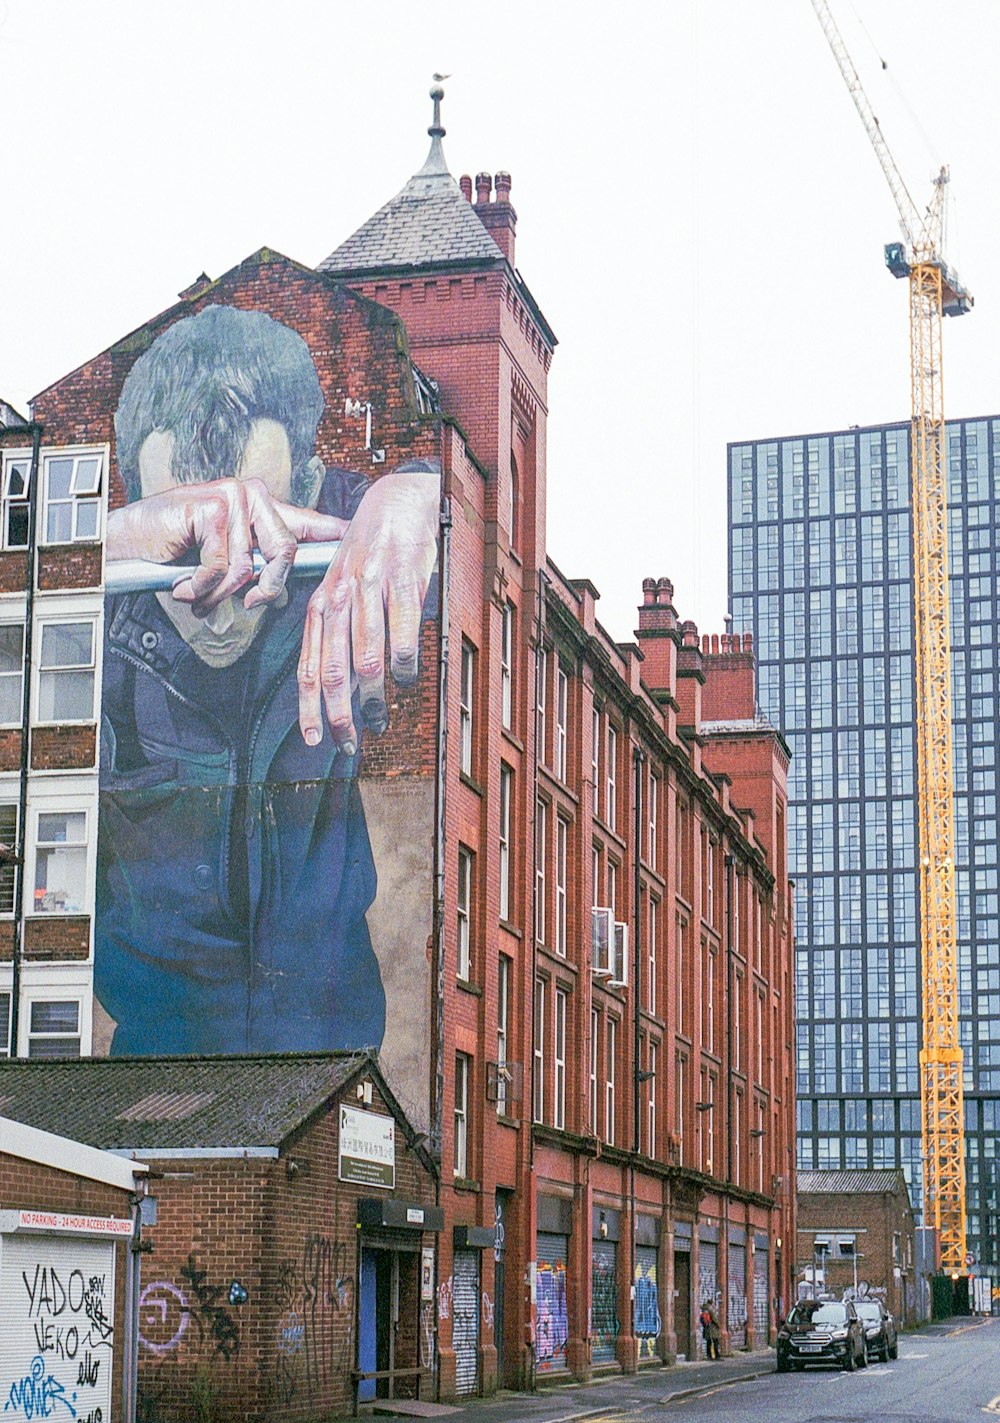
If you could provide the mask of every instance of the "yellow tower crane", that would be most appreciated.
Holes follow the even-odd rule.
[[[966,1237],[963,1096],[963,1058],[959,1032],[954,863],[951,685],[941,317],[969,312],[974,300],[943,260],[943,237],[948,168],[940,169],[925,215],[918,214],[825,0],[810,0],[885,175],[897,207],[904,241],[885,245],[885,261],[895,277],[908,277],[910,298],[911,448],[911,508],[913,556],[918,798],[923,1011],[920,1062],[925,1223],[938,1228],[942,1268],[952,1274],[965,1269]]]

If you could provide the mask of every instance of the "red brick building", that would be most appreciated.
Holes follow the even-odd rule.
[[[114,416],[132,367],[174,326],[218,306],[266,315],[307,342],[325,401],[314,444],[324,466],[364,472],[369,488],[413,460],[440,463],[436,600],[424,601],[419,676],[387,684],[387,730],[363,741],[357,762],[380,888],[367,915],[386,993],[385,1072],[440,1160],[445,1221],[437,1262],[437,1386],[442,1397],[528,1384],[542,1373],[574,1376],[695,1354],[701,1302],[715,1301],[729,1349],[767,1343],[789,1289],[794,1231],[792,1036],[792,909],[785,850],[787,746],[756,710],[752,648],[727,636],[703,638],[676,613],[670,581],[645,579],[634,642],[617,645],[598,622],[594,584],[562,575],[546,546],[547,376],[557,339],[514,263],[516,224],[509,174],[454,180],[446,169],[437,110],[428,160],[397,196],[312,271],[264,249],[218,280],[199,279],[171,308],[36,398],[33,429],[3,430],[6,529],[0,571],[13,665],[27,637],[45,643],[45,621],[93,627],[68,639],[75,663],[44,664],[19,717],[0,734],[10,807],[3,842],[24,847],[23,861],[8,866],[8,957],[13,1049],[21,1054],[106,1051],[114,1027],[92,997],[98,762],[101,695],[97,634],[107,630],[102,532],[127,499]],[[51,681],[69,675],[73,717],[45,715]],[[138,824],[151,794],[149,776],[125,808]],[[42,489],[34,506],[22,492],[33,471]]]

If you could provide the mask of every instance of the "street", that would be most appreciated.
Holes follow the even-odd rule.
[[[899,1359],[888,1364],[873,1363],[853,1374],[823,1367],[780,1376],[774,1370],[774,1352],[731,1357],[716,1365],[699,1363],[528,1395],[507,1395],[466,1405],[464,1423],[632,1423],[652,1423],[665,1415],[682,1423],[870,1423],[965,1423],[1000,1416],[1000,1319],[948,1321],[900,1336]]]

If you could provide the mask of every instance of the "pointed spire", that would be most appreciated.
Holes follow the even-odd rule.
[[[444,175],[449,172],[443,151],[442,140],[446,132],[441,122],[440,106],[445,92],[438,81],[448,76],[434,76],[435,86],[429,91],[433,104],[433,121],[427,131],[431,139],[431,146],[425,163],[416,176]]]

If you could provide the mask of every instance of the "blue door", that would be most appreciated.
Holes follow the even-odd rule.
[[[375,1251],[363,1248],[361,1253],[358,1352],[358,1368],[361,1373],[376,1371],[377,1364],[377,1264]],[[362,1402],[375,1401],[377,1379],[359,1380],[358,1399]]]

